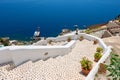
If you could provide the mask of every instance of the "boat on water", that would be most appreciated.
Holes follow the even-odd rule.
[[[40,27],[37,27],[37,29],[34,33],[32,40],[40,40],[41,39],[40,36]]]

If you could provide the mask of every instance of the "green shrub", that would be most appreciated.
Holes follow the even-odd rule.
[[[85,32],[86,34],[90,34],[92,32],[88,29],[86,29]]]
[[[83,57],[81,61],[80,60],[81,66],[82,68],[86,70],[91,70],[92,69],[92,65],[93,63],[85,57]]]
[[[102,57],[102,54],[100,52],[96,52],[94,55],[94,58],[98,60]]]
[[[110,64],[111,65],[107,65],[107,70],[111,73],[107,76],[109,76],[113,78],[113,80],[120,80],[120,57],[117,55],[113,53],[111,53]]]
[[[96,52],[103,52],[103,49],[101,47],[97,47]]]

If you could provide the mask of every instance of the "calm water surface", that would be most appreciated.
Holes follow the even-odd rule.
[[[41,36],[55,36],[62,31],[61,30],[61,29],[66,28],[73,29],[73,25],[77,24],[81,29],[93,24],[103,23],[115,18],[119,13],[120,15],[120,0],[0,0],[0,37],[4,36],[8,36],[12,39],[16,39],[25,40],[29,39],[33,34],[36,29],[36,26],[40,26],[41,34]]]

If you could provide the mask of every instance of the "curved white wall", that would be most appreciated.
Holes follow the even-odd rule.
[[[39,59],[43,59],[43,60],[48,58],[51,57],[62,56],[70,52],[73,47],[74,47],[75,43],[75,41],[74,40],[69,43],[69,44],[62,46],[50,46],[52,47],[44,46],[34,46],[36,45],[28,46],[12,46],[0,48],[0,64],[3,63],[12,61],[16,64],[14,65],[18,65],[28,60],[30,60],[35,61]],[[41,41],[40,44],[44,44],[44,42],[46,42],[50,40],[57,41],[66,41],[68,37],[71,37],[71,39],[76,39],[75,40],[77,39],[81,36],[83,36],[85,39],[90,40],[95,40],[97,39],[99,43],[99,44],[104,50],[102,58],[100,59],[96,66],[93,67],[93,68],[86,78],[86,80],[93,80],[98,69],[100,63],[104,61],[105,61],[105,60],[109,55],[111,51],[111,49],[105,45],[105,44],[102,39],[99,38],[88,34],[82,33],[81,33],[77,35],[74,34],[76,33],[71,33],[63,36],[59,36],[55,38],[49,38],[45,41]],[[48,55],[44,55],[47,51],[48,53]]]
[[[55,39],[54,37],[55,42],[56,41],[60,41],[63,40],[63,41],[67,40],[68,37],[71,37],[71,39],[77,39],[81,36],[82,36],[86,39],[91,41],[92,40],[98,40],[98,42],[101,48],[102,47],[104,49],[103,56],[102,57],[96,65],[97,66],[94,66],[90,73],[88,75],[85,80],[94,80],[95,74],[96,74],[98,70],[99,64],[104,62],[106,58],[110,55],[111,49],[110,47],[106,46],[106,45],[103,41],[103,40],[95,36],[89,35],[90,34],[81,33],[77,35],[76,36],[74,31],[73,33],[64,35],[65,36],[60,36]]]

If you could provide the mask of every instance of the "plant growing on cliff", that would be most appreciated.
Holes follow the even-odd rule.
[[[117,55],[113,53],[111,53],[110,64],[111,65],[107,65],[107,70],[111,73],[107,76],[111,76],[113,79],[114,80],[120,80],[120,57]]]

